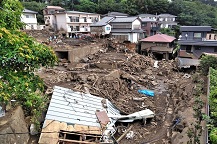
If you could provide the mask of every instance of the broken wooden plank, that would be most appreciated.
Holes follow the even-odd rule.
[[[91,142],[85,141],[73,140],[63,139],[59,139],[59,142],[70,142],[82,144],[96,144],[96,142]]]
[[[132,129],[133,125],[132,125],[117,139],[117,142],[121,141],[126,134]]]

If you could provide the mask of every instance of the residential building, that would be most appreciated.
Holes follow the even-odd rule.
[[[160,26],[160,28],[171,28],[176,25],[177,25],[176,18],[177,16],[169,14],[161,14],[157,16],[157,20]]]
[[[116,17],[115,19],[110,22],[111,27],[112,25],[111,36],[113,37],[117,39],[117,40],[124,41],[129,41],[133,43],[139,42],[138,41],[142,38],[144,38],[144,32],[141,28],[141,22],[140,18],[136,17]]]
[[[115,18],[111,16],[107,16],[105,17],[104,17],[98,22],[91,24],[90,27],[91,34],[102,35],[106,35],[110,34],[111,30],[111,25],[109,23]]]
[[[217,34],[215,30],[210,26],[181,26],[180,29],[181,34],[179,37],[178,43],[180,46],[180,48],[178,52],[179,61],[183,59],[184,58],[188,60],[189,67],[191,64],[192,59],[199,59],[203,53],[208,53],[217,54]]]
[[[31,29],[37,29],[37,20],[36,16],[37,12],[31,10],[25,9],[24,8],[23,13],[21,16],[21,20],[24,24],[25,23],[24,29],[30,30]]]
[[[157,20],[157,15],[149,14],[139,14],[138,17],[152,19],[153,20]]]
[[[171,58],[172,57],[172,53],[174,48],[174,43],[175,37],[170,36],[163,34],[159,33],[152,36],[145,38],[139,41],[141,42],[141,46],[139,52],[142,54],[154,55],[157,59],[165,59],[167,60]]]
[[[60,7],[56,6],[47,6],[44,10],[45,25],[49,26],[55,30],[62,31],[66,32],[68,36],[74,35],[77,33],[89,33],[90,31],[90,26],[91,24],[99,21],[100,20],[100,16],[99,14],[83,12],[75,11],[67,11],[64,9]]]
[[[145,31],[145,35],[147,36],[151,36],[156,34],[159,30],[160,29],[158,25],[158,22],[156,20],[148,18],[141,18],[142,24],[141,23],[141,28]]]

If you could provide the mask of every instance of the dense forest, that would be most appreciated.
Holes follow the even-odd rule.
[[[46,5],[53,5],[60,6],[68,10],[74,10],[88,12],[103,14],[107,13],[110,11],[115,11],[120,12],[127,13],[131,15],[135,15],[143,13],[158,14],[165,13],[169,13],[177,16],[177,20],[180,25],[210,25],[217,28],[217,2],[213,0],[173,0],[170,2],[167,0],[21,0],[25,8],[39,12],[38,17],[39,23],[43,23],[43,19],[42,10]]]

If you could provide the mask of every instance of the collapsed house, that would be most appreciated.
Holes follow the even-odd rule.
[[[113,136],[117,130],[115,123],[119,121],[120,122],[132,122],[136,120],[145,120],[149,118],[153,118],[154,114],[151,110],[147,109],[128,115],[124,114],[115,106],[107,99],[101,98],[90,94],[86,94],[57,86],[55,86],[48,110],[45,119],[42,129],[42,132],[38,144],[55,143],[109,143],[117,143]]]

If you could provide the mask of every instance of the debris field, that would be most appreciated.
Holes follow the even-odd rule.
[[[80,60],[80,62],[73,63],[69,63],[67,59],[59,59],[59,63],[52,68],[41,68],[37,73],[45,82],[47,89],[46,93],[51,96],[53,88],[55,85],[86,93],[90,93],[94,95],[108,99],[121,111],[128,114],[143,110],[147,108],[151,110],[155,113],[155,118],[145,123],[141,121],[134,122],[127,125],[116,125],[120,127],[115,135],[116,140],[131,126],[130,130],[125,137],[120,140],[119,144],[129,144],[133,142],[137,144],[146,143],[164,144],[175,143],[174,139],[186,128],[190,126],[190,120],[185,117],[184,114],[192,105],[193,96],[192,92],[194,85],[190,76],[178,71],[176,67],[175,61],[171,60],[167,61],[166,60],[158,61],[150,57],[144,56],[131,51],[120,51],[117,47],[113,47],[109,46],[103,48],[97,53],[90,55],[88,55]],[[146,89],[154,91],[155,95],[151,97],[139,93],[138,90],[142,90]],[[182,117],[182,121],[174,129],[173,122],[178,117]],[[70,48],[70,44],[65,43],[62,45],[68,45]],[[32,37],[39,38],[33,34],[32,34]]]

